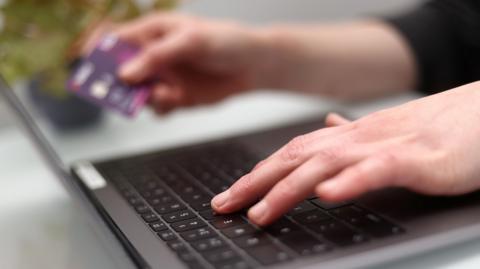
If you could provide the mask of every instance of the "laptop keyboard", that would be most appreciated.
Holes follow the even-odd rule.
[[[232,143],[208,146],[175,154],[166,158],[164,154],[156,156],[152,154],[127,160],[104,163],[97,165],[101,173],[117,186],[119,191],[156,236],[168,245],[189,268],[245,269],[284,263],[306,256],[321,255],[345,247],[366,243],[373,240],[402,233],[402,228],[366,209],[352,203],[326,203],[313,196],[299,204],[271,226],[262,229],[250,223],[244,212],[228,215],[218,215],[211,210],[210,202],[214,195],[225,190],[236,180],[250,171],[259,159],[240,145]]]

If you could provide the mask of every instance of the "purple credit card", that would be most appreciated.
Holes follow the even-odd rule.
[[[147,85],[131,87],[120,81],[117,75],[117,71],[120,66],[135,56],[139,49],[110,35],[103,38],[89,56],[83,59],[79,65],[74,69],[67,83],[67,87],[71,92],[103,107],[115,110],[129,117],[134,117],[145,104],[149,96],[150,89]]]

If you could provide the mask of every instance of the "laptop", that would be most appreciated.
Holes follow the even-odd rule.
[[[323,116],[300,120],[289,124],[204,142],[133,154],[95,159],[70,160],[67,164],[60,151],[52,145],[59,136],[54,138],[41,127],[44,123],[19,91],[12,90],[0,78],[0,91],[20,123],[54,172],[76,200],[118,263],[118,268],[199,268],[243,269],[250,268],[366,268],[480,237],[480,192],[458,197],[427,197],[401,189],[386,189],[365,195],[355,200],[338,203],[327,203],[313,196],[306,199],[269,227],[261,228],[250,223],[243,212],[229,215],[216,215],[210,207],[211,197],[225,189],[262,159],[296,135],[322,128]]]

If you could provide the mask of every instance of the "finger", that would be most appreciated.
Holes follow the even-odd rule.
[[[82,55],[88,55],[95,47],[102,36],[109,32],[117,26],[107,19],[104,20],[96,23],[91,26],[87,27],[75,42],[72,46],[73,46],[74,50],[78,52]]]
[[[316,194],[323,199],[330,201],[340,201],[353,199],[367,192],[379,189],[384,187],[397,185],[399,173],[399,171],[406,171],[401,167],[401,163],[397,157],[391,154],[382,154],[367,159],[342,171],[340,174],[333,178],[318,185],[315,190]]]
[[[312,155],[311,148],[307,145],[311,139],[312,134],[297,137],[271,156],[259,167],[241,178],[237,181],[226,191],[214,197],[212,204],[213,209],[220,213],[229,213],[240,209],[250,205],[267,192],[275,184]]]
[[[326,118],[325,121],[325,125],[328,127],[332,127],[339,126],[350,123],[351,121],[343,117],[338,114],[334,113],[329,113]]]
[[[185,32],[183,33],[179,33],[158,41],[146,47],[133,59],[122,66],[119,71],[119,76],[125,81],[132,84],[136,84],[150,79],[154,79],[161,66],[165,66],[174,61],[178,61],[193,56],[194,53],[198,52],[202,49],[202,45],[198,38],[196,39],[194,34]]]
[[[164,115],[169,112],[178,107],[183,106],[184,102],[183,93],[182,95],[181,89],[176,88],[165,84],[162,84],[157,86],[153,89],[150,102],[157,114]]]
[[[318,183],[331,177],[353,162],[357,161],[353,155],[347,155],[345,151],[335,150],[330,149],[330,153],[328,155],[316,155],[276,184],[261,201],[251,208],[248,213],[249,219],[254,223],[260,226],[265,226],[273,222],[311,194],[313,189]],[[337,155],[334,158],[333,154]]]
[[[322,129],[315,132],[297,137],[269,157],[248,174],[242,177],[227,190],[212,199],[212,208],[220,213],[230,213],[250,205],[255,202],[266,193],[279,181],[285,177],[292,171],[309,159],[315,153],[321,155],[330,156],[327,150],[320,148],[327,144],[331,148],[336,147],[328,143],[329,139],[322,140],[323,137],[331,136],[340,139],[333,135],[340,130],[337,129]],[[323,143],[314,147],[312,144],[315,140],[323,141]]]
[[[123,24],[118,27],[114,32],[114,34],[124,41],[141,46],[145,45],[158,38],[164,35],[172,29],[178,24],[180,15],[173,16],[169,14],[165,13],[153,13],[153,14],[146,16],[140,18]]]

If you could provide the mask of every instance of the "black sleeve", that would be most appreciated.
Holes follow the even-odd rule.
[[[419,74],[418,90],[426,94],[430,94],[445,90],[480,79],[480,0],[437,0],[428,2],[416,10],[405,14],[387,19],[405,38],[409,44],[416,58]]]

